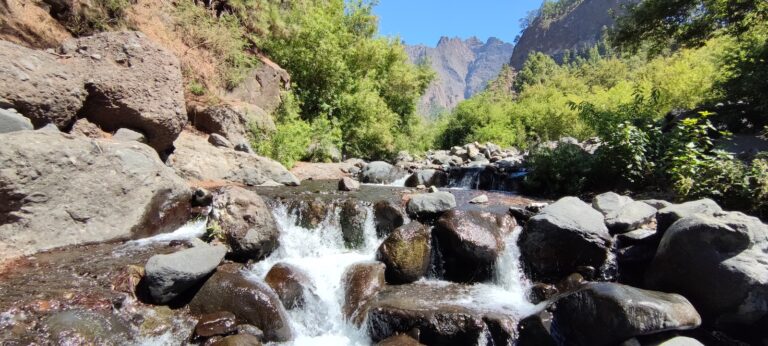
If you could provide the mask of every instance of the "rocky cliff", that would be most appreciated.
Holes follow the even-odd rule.
[[[434,48],[421,45],[405,47],[412,61],[416,63],[429,61],[437,73],[437,77],[420,101],[419,112],[428,117],[433,116],[444,110],[449,110],[453,108],[461,101],[483,90],[489,81],[496,77],[503,66],[508,60],[512,53],[514,46],[491,36],[485,43],[474,37],[466,40],[455,38],[442,37]]]
[[[544,18],[540,16],[531,23],[523,32],[515,48],[509,64],[516,69],[520,69],[530,53],[536,51],[544,53],[559,59],[566,50],[573,51],[579,51],[592,46],[600,40],[605,29],[611,27],[614,23],[615,13],[621,10],[622,6],[637,1],[635,0],[584,0],[574,5],[564,13],[551,18]]]

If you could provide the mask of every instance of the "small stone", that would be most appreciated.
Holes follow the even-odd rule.
[[[450,192],[434,192],[430,193],[412,195],[407,205],[407,212],[412,215],[424,215],[441,213],[456,207],[455,197]]]
[[[476,204],[485,204],[489,202],[489,199],[487,195],[483,194],[483,195],[478,196],[469,201],[469,203]]]
[[[146,137],[142,134],[138,132],[128,129],[124,128],[120,128],[111,138],[116,141],[125,142],[136,141],[142,143],[147,143]]]
[[[231,142],[224,137],[218,134],[214,133],[209,136],[208,141],[211,144],[217,147],[232,148],[233,146]]]
[[[360,183],[357,181],[353,179],[348,177],[343,177],[345,178],[340,179],[338,185],[338,189],[341,191],[356,191],[360,189]]]
[[[236,325],[236,316],[230,312],[223,311],[221,312],[216,312],[202,315],[199,320],[199,321],[195,327],[195,334],[200,337],[209,337],[217,335],[227,335],[232,333],[237,330]]]
[[[33,126],[29,118],[27,118],[22,115],[18,113],[13,109],[5,110],[0,108],[0,133],[6,133],[16,131],[29,130],[33,130]]]
[[[430,186],[429,188],[429,192],[434,193],[439,192],[439,189],[438,188],[434,186]]]
[[[253,151],[249,144],[242,143],[240,144],[235,145],[234,150],[236,151],[248,153],[253,153]]]

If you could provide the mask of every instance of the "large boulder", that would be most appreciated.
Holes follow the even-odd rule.
[[[644,202],[634,201],[606,214],[605,219],[606,224],[611,233],[625,233],[636,229],[643,225],[652,221],[656,215],[657,210],[653,207]]]
[[[260,108],[256,106],[247,104],[221,104],[204,107],[197,107],[191,111],[189,117],[192,124],[198,129],[206,133],[222,135],[228,140],[235,145],[249,143],[249,126],[255,126],[260,130],[266,133],[275,130],[275,125],[270,115]]]
[[[273,252],[278,246],[279,231],[271,212],[260,196],[254,192],[237,186],[229,186],[221,189],[214,197],[213,204],[214,210],[213,217],[208,221],[211,227],[219,227],[223,231],[232,250],[231,254],[233,258],[244,261],[251,260],[261,260]]]
[[[347,199],[342,205],[339,217],[339,221],[345,246],[352,249],[359,248],[364,245],[365,237],[365,226],[368,215],[367,209],[361,205],[359,201],[352,199]]]
[[[237,86],[227,93],[228,98],[239,100],[259,107],[268,113],[273,113],[280,105],[282,101],[282,91],[290,89],[290,77],[287,71],[265,57],[260,56],[260,64]]]
[[[189,180],[239,183],[248,186],[253,186],[281,184],[291,186],[298,186],[300,181],[283,166],[274,160],[256,155],[227,148],[216,147],[208,143],[204,137],[185,132],[179,136],[174,144],[176,149],[166,162],[181,176]]]
[[[668,228],[677,221],[683,218],[698,214],[712,215],[723,210],[717,203],[710,199],[702,199],[700,200],[687,202],[680,204],[676,204],[659,210],[656,216],[657,224],[657,231],[659,235],[663,235]]]
[[[409,201],[408,201],[406,209],[409,215],[416,216],[427,216],[439,214],[454,208],[457,206],[455,198],[450,192],[442,191],[429,193],[412,195]]]
[[[154,150],[138,142],[122,143],[105,140],[94,140],[58,132],[36,131],[19,131],[0,135],[0,202],[0,252],[4,257],[16,254],[29,254],[39,251],[68,245],[144,237],[174,230],[189,221],[192,192],[186,183],[161,162]]]
[[[578,266],[590,266],[594,268],[601,268],[608,258],[612,243],[612,239],[604,222],[604,218],[602,214],[577,198],[573,197],[565,197],[546,207],[542,211],[527,222],[526,227],[519,240],[522,260],[533,280],[555,283],[565,276],[577,271]]]
[[[0,108],[0,133],[5,133],[17,131],[28,130],[32,130],[33,126],[30,120],[17,112],[13,109],[7,110]]]
[[[595,196],[592,201],[592,207],[605,215],[615,212],[619,210],[626,205],[632,203],[633,199],[627,196],[623,196],[612,192],[607,192],[602,194]]]
[[[490,279],[493,274],[496,261],[505,247],[504,236],[511,233],[516,223],[514,219],[506,214],[496,214],[478,211],[451,210],[442,215],[438,220],[434,232],[443,261],[442,265],[446,279],[458,282],[480,282]]]
[[[367,164],[363,169],[361,173],[361,181],[364,183],[371,183],[386,184],[391,183],[402,177],[403,173],[396,167],[388,163],[381,161],[375,161]]]
[[[264,333],[266,341],[284,342],[292,339],[293,335],[287,313],[277,295],[263,282],[250,278],[246,278],[242,273],[225,270],[218,270],[207,280],[196,294],[189,304],[190,312],[197,314],[207,314],[222,311],[229,311],[236,316],[240,324],[251,324],[261,329]]]
[[[457,284],[438,284],[426,282],[417,282],[412,284],[388,286],[378,294],[377,298],[371,302],[368,312],[368,332],[375,343],[399,333],[418,333],[420,342],[429,345],[512,345],[517,337],[517,312],[507,310],[502,306],[492,309],[484,308],[484,297],[473,295],[472,286]]]
[[[351,321],[357,325],[362,323],[366,315],[369,301],[374,298],[379,291],[386,286],[385,277],[385,264],[378,262],[363,262],[354,264],[347,269],[342,278],[342,284],[345,294],[344,296],[343,313],[347,320]]]
[[[275,291],[282,302],[285,308],[289,309],[303,306],[305,301],[304,299],[305,295],[311,293],[314,289],[314,285],[311,279],[306,272],[297,267],[287,263],[276,263],[269,271],[264,279],[267,284]]]
[[[227,249],[223,246],[213,246],[203,243],[198,243],[194,247],[169,254],[152,256],[147,262],[145,268],[145,278],[150,295],[156,303],[164,304],[181,294],[213,272],[224,258]]]
[[[115,131],[120,128],[130,128],[145,133],[149,144],[163,155],[172,148],[173,141],[181,131],[187,119],[184,107],[183,82],[178,59],[170,52],[152,42],[139,32],[110,32],[66,41],[60,47],[60,56],[31,50],[5,42],[0,43],[0,106],[12,106],[30,118],[37,128],[52,122],[62,129],[69,128],[77,116],[84,116],[107,131]]]
[[[406,218],[403,211],[391,202],[384,200],[374,203],[373,207],[374,211],[374,221],[377,234],[381,238],[386,236],[395,229],[403,225]]]
[[[404,186],[411,187],[416,187],[420,185],[428,186],[445,187],[448,183],[448,175],[444,171],[432,169],[426,169],[413,173],[406,181]]]
[[[710,215],[698,214],[678,220],[668,229],[662,238],[657,252],[646,275],[647,285],[654,289],[679,293],[688,298],[708,322],[724,325],[733,324],[752,325],[768,316],[768,236],[768,227],[758,219],[735,212]]]
[[[588,283],[578,290],[557,299],[553,304],[552,335],[562,345],[616,345],[633,337],[673,330],[684,330],[696,328],[702,323],[701,318],[689,301],[681,295],[644,290],[615,283]]]
[[[415,221],[396,229],[384,240],[377,252],[377,259],[386,265],[385,277],[387,282],[391,284],[396,284],[409,283],[417,280],[426,275],[429,268],[430,257],[431,253],[431,232],[429,227]]]

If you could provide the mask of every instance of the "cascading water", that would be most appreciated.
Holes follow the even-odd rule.
[[[298,210],[291,213],[285,205],[279,204],[272,211],[281,233],[280,246],[270,257],[253,265],[249,274],[260,279],[264,278],[272,266],[280,262],[288,263],[300,268],[310,276],[315,286],[314,295],[306,295],[304,305],[288,311],[292,326],[296,334],[293,345],[368,345],[372,343],[364,327],[358,328],[346,322],[343,316],[344,290],[342,286],[342,275],[351,264],[374,259],[376,250],[382,240],[377,238],[374,224],[372,208],[367,207],[364,235],[364,244],[358,249],[352,250],[345,248],[340,225],[340,207],[331,208],[323,221],[314,229],[300,227]],[[523,317],[537,308],[525,299],[526,284],[520,268],[517,238],[520,232],[519,227],[506,241],[506,250],[499,259],[496,267],[497,274],[493,282],[471,285],[466,296],[452,303]],[[430,285],[446,285],[450,283],[434,278],[422,279],[422,283]]]

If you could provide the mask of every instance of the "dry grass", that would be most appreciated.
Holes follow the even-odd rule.
[[[0,3],[0,39],[26,46],[40,49],[57,47],[61,42],[72,37],[63,25],[58,22],[44,9],[33,2],[28,0],[2,0]]]

